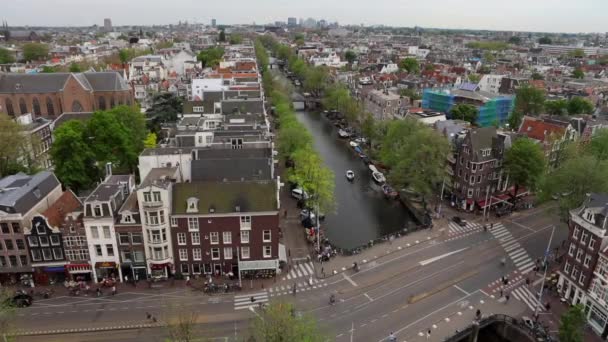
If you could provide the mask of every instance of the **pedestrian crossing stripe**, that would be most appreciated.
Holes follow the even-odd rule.
[[[508,254],[512,258],[516,258],[525,253],[525,251],[522,247],[521,249],[516,250]]]
[[[298,264],[292,267],[290,271],[286,276],[282,277],[282,280],[289,280],[303,277],[310,276],[314,274],[314,266],[311,262],[308,262],[304,263]]]
[[[249,309],[250,307],[254,308],[260,305],[269,301],[269,297],[267,291],[262,292],[240,295],[234,297],[234,306],[235,310]],[[251,300],[252,296],[254,299],[253,303]]]
[[[534,294],[529,290],[527,286],[522,286],[513,290],[513,296],[524,303],[534,312],[538,306],[539,311],[544,311],[543,305],[538,300]]]
[[[450,221],[448,224],[449,230],[449,232],[453,234],[456,233],[462,233],[471,231],[481,229],[481,225],[480,225],[476,223],[467,222],[465,226],[462,226],[454,222]]]
[[[519,248],[522,246],[517,242],[511,245],[506,246],[502,246],[505,248],[505,251],[509,252],[514,249]]]

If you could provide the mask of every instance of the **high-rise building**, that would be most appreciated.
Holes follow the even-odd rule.
[[[294,27],[297,26],[297,19],[294,17],[289,17],[287,21],[287,25],[290,27]]]
[[[212,27],[216,27],[217,21],[216,23],[216,19],[211,19],[211,25]]]
[[[109,32],[113,31],[111,19],[109,18],[105,18],[104,21],[104,31]]]

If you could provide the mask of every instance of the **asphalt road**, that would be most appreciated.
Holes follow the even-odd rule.
[[[491,306],[497,295],[489,290],[495,281],[505,275],[512,279],[517,279],[518,271],[537,258],[543,256],[554,224],[558,224],[554,214],[538,209],[504,221],[491,232],[477,231],[460,236],[448,236],[428,241],[361,265],[361,270],[357,273],[350,271],[326,279],[324,283],[300,292],[296,295],[266,292],[270,300],[283,300],[295,302],[299,311],[313,315],[336,341],[382,341],[391,332],[396,332],[400,340],[414,341],[423,338],[418,334],[431,328],[433,341],[450,332],[441,329],[455,329],[458,317],[465,317],[478,308],[495,313],[503,311],[513,315],[531,312],[524,300],[512,300],[503,306]],[[184,312],[196,314],[199,329],[206,336],[228,341],[242,340],[247,334],[247,322],[255,315],[249,310],[236,310],[234,294],[210,297],[190,290],[165,288],[157,290],[138,289],[100,298],[78,297],[58,297],[43,301],[36,301],[34,307],[18,310],[17,327],[23,331],[53,331],[60,334],[20,337],[19,341],[118,341],[161,340],[166,332],[164,328],[137,329],[137,325],[153,323],[145,317],[149,312],[160,322]],[[558,246],[568,233],[566,227],[560,224],[553,237],[553,245]],[[86,328],[126,329],[91,333],[75,333],[65,334],[66,330]],[[330,293],[335,293],[339,301],[334,305],[328,305]],[[500,262],[503,257],[508,260],[504,267]],[[290,286],[292,281],[276,284]]]

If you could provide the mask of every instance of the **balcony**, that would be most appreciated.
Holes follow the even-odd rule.
[[[148,202],[143,202],[143,207],[146,208],[158,208],[163,206],[163,202],[161,201],[152,201]]]
[[[157,239],[148,239],[148,244],[151,246],[161,246],[166,245],[169,241],[167,240],[163,241],[163,240],[159,238]]]
[[[150,261],[151,261],[155,263],[172,263],[173,261],[172,257],[169,256],[165,257],[159,255],[155,256],[153,255],[147,260]]]

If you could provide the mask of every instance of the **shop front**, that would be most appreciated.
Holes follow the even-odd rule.
[[[240,274],[241,279],[267,278],[271,278],[276,276],[277,271],[279,267],[279,262],[278,258],[273,260],[265,260],[243,261],[238,261],[238,271]]]
[[[141,263],[126,261],[120,264],[123,277],[128,277],[128,281],[137,280],[144,280],[148,278],[146,264],[142,262]]]
[[[96,281],[99,282],[105,279],[112,278],[117,279],[121,279],[120,272],[116,262],[96,262],[95,267]]]
[[[92,280],[92,268],[90,264],[86,263],[80,264],[66,264],[65,267],[69,276],[69,280],[76,281],[88,281]]]
[[[602,335],[606,330],[608,322],[608,313],[604,311],[602,306],[598,304],[593,300],[588,300],[586,304],[587,319],[590,326],[598,335]]]
[[[34,269],[33,279],[35,284],[40,285],[50,285],[62,283],[68,278],[68,274],[64,262],[59,264],[41,266],[33,265]]]
[[[170,263],[151,263],[150,266],[150,272],[151,270],[150,276],[155,279],[166,279],[171,276],[172,276],[172,264]]]

